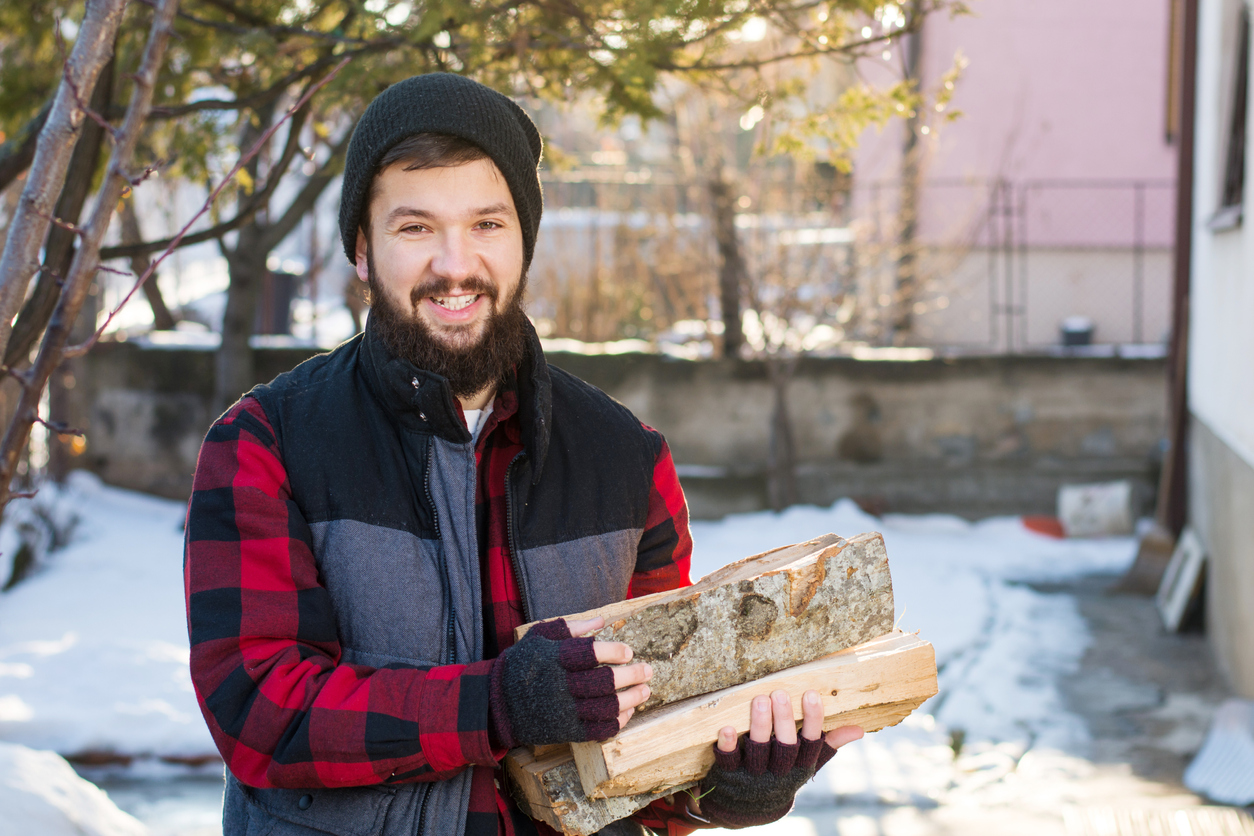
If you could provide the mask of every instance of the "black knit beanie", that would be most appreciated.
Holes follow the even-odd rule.
[[[543,205],[538,169],[542,151],[542,138],[529,116],[510,98],[480,83],[456,74],[432,73],[408,78],[391,86],[372,101],[354,129],[346,156],[340,210],[340,230],[345,253],[351,263],[355,263],[356,241],[369,190],[380,160],[393,145],[411,135],[428,132],[457,136],[476,145],[490,157],[503,174],[511,192],[521,224],[524,249],[524,271],[531,262]]]

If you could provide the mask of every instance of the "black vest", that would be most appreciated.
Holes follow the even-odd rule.
[[[342,662],[374,666],[464,664],[483,658],[483,624],[479,552],[475,519],[475,458],[470,434],[459,419],[447,381],[392,356],[369,331],[250,392],[262,406],[274,430],[303,530],[295,533],[312,544],[325,597],[310,604],[308,612],[323,623],[301,623],[302,634],[335,637],[342,647]],[[603,392],[546,363],[533,332],[528,356],[518,369],[519,415],[524,449],[509,467],[506,490],[511,551],[528,621],[578,612],[624,599],[635,566],[661,440]],[[229,777],[224,816],[227,836],[243,833],[277,818],[273,836],[319,832],[354,834],[462,834],[470,785],[470,769],[447,781],[399,786],[329,790],[254,790]],[[299,800],[312,792],[315,802],[302,811]]]

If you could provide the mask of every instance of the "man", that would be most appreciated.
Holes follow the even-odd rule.
[[[193,681],[207,723],[227,765],[224,834],[525,834],[550,831],[521,814],[504,787],[498,763],[512,746],[604,739],[615,733],[648,696],[649,665],[631,662],[630,647],[578,637],[602,626],[598,621],[564,623],[560,615],[687,584],[691,544],[683,495],[664,439],[602,393],[547,363],[521,305],[542,207],[537,173],[542,141],[530,119],[509,98],[459,76],[434,74],[407,79],[383,92],[365,112],[350,143],[342,190],[341,234],[346,253],[370,291],[372,307],[365,334],[251,391],[212,426],[202,447],[188,517],[185,568]],[[704,800],[684,796],[657,803],[612,831],[687,833],[696,826],[750,824],[786,814],[796,790],[853,730],[821,736],[821,707],[809,694],[800,743],[788,702],[755,704],[750,739],[741,746],[725,728]],[[514,644],[513,628],[535,619],[553,619]]]

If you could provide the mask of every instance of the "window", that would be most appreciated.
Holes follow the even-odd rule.
[[[1238,25],[1238,45],[1233,83],[1233,96],[1226,152],[1220,208],[1210,222],[1209,226],[1214,232],[1237,227],[1242,223],[1245,168],[1248,86],[1250,50],[1250,12],[1245,3],[1241,3]]]

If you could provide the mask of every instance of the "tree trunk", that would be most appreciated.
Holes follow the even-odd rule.
[[[0,257],[0,352],[7,353],[12,321],[26,295],[31,278],[39,269],[38,253],[44,243],[54,202],[62,189],[67,169],[86,114],[75,90],[94,90],[100,72],[112,57],[115,39],[126,4],[125,0],[89,0],[82,23],[66,66],[66,74],[60,83],[51,113],[41,132],[37,148],[22,193],[17,214],[9,225],[3,253]]]
[[[892,327],[886,343],[900,345],[909,340],[914,324],[914,309],[919,293],[917,242],[918,205],[920,186],[920,148],[918,140],[921,117],[917,109],[910,112],[903,126],[904,134],[902,154],[900,206],[898,211],[899,231]],[[923,33],[920,27],[906,37],[905,72],[906,80],[919,86]],[[922,0],[913,0],[911,16],[912,22],[923,20]]]
[[[215,359],[215,387],[212,407],[215,413],[222,413],[256,382],[253,352],[250,343],[264,279],[269,248],[262,243],[265,236],[262,218],[268,209],[263,205],[256,214],[240,227],[234,249],[226,252],[230,280],[221,330],[221,343]],[[277,101],[271,100],[258,109],[251,119],[246,117],[238,146],[242,149],[251,148],[269,126],[277,108]],[[253,184],[260,182],[259,171],[262,154],[257,154],[244,168]]]
[[[254,354],[250,344],[257,309],[265,277],[268,252],[257,243],[263,230],[254,222],[247,224],[240,229],[237,246],[228,256],[230,280],[222,325],[221,344],[216,356],[216,377],[213,410],[219,414],[224,411],[256,383]]]
[[[166,304],[159,288],[155,273],[143,284],[142,289],[152,311],[155,330],[170,330],[175,327],[176,321]],[[144,239],[132,201],[124,201],[119,211],[122,229],[122,240],[124,244],[140,243]],[[147,256],[140,255],[130,258],[131,269],[137,279],[149,269],[150,261]]]
[[[49,412],[50,422],[71,432],[49,432],[49,454],[48,475],[56,482],[63,483],[74,465],[75,461],[86,449],[86,436],[77,433],[87,433],[90,406],[83,398],[84,389],[78,385],[84,372],[83,358],[66,358],[49,379]],[[70,341],[78,345],[90,338],[96,327],[100,305],[98,283],[87,296],[71,331]]]
[[[714,231],[720,258],[719,277],[720,299],[724,329],[723,340],[723,358],[737,359],[744,342],[741,317],[741,296],[746,270],[735,227],[735,209],[732,188],[720,166],[714,169],[708,181],[708,189],[712,208]]]
[[[773,405],[768,453],[768,496],[773,510],[781,511],[799,502],[795,471],[796,465],[794,438],[787,394],[798,363],[798,358],[770,358],[765,362],[773,394]]]

